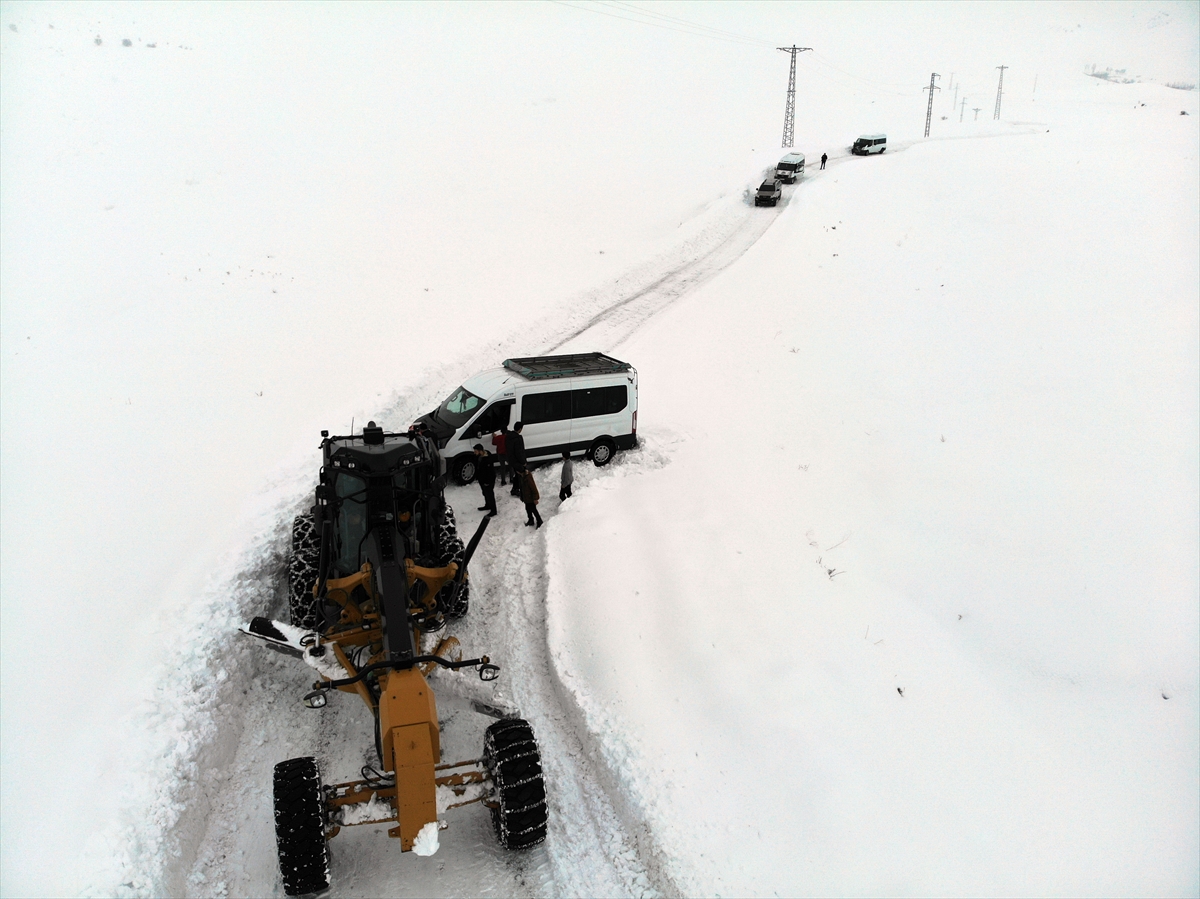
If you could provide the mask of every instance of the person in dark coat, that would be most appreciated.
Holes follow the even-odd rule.
[[[527,526],[534,525],[536,519],[536,528],[541,528],[543,521],[537,509],[537,504],[540,498],[540,494],[537,488],[535,480],[531,472],[527,470],[523,470],[520,476],[520,494],[527,513]]]
[[[573,474],[573,463],[567,450],[562,453],[563,463],[560,485],[560,492],[559,496],[561,502],[572,496]]]
[[[526,469],[526,454],[524,440],[521,434],[523,423],[519,421],[514,424],[511,432],[506,435],[506,457],[512,473],[512,495],[519,496],[521,492],[519,480],[521,475]]]
[[[823,153],[821,157],[820,163],[820,169],[823,170],[825,169],[827,160],[828,159],[827,154]]]
[[[480,444],[476,444],[473,449],[476,456],[476,479],[480,486],[485,505],[477,510],[482,511],[487,511],[489,515],[498,515],[494,494],[495,476],[495,457]]]
[[[505,426],[491,436],[491,442],[495,449],[495,453],[496,463],[499,470],[500,480],[500,485],[505,487],[507,481],[506,432]]]

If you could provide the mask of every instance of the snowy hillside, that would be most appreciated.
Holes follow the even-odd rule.
[[[1165,82],[1198,81],[1195,4],[1057,7],[848,5],[658,4],[649,23],[633,4],[227,6],[0,4],[0,312],[3,781],[2,894],[278,895],[269,778],[275,761],[315,752],[335,777],[353,776],[372,753],[369,719],[348,698],[316,713],[299,705],[309,677],[235,634],[247,616],[280,611],[290,518],[311,500],[318,429],[407,424],[471,374],[512,355],[600,348],[638,367],[642,446],[603,470],[580,464],[575,498],[557,505],[557,465],[539,470],[547,527],[533,534],[507,496],[472,566],[473,608],[457,636],[503,666],[497,694],[436,674],[447,754],[472,756],[488,721],[469,711],[472,697],[517,704],[542,740],[552,804],[550,839],[518,857],[497,848],[482,810],[458,811],[433,858],[416,858],[369,828],[333,840],[334,895],[1195,894],[1200,887],[1200,475],[1200,315],[1200,103]],[[777,158],[787,58],[773,47],[802,43],[795,140],[810,168],[778,209],[755,209],[745,198]],[[890,134],[884,157],[852,158],[846,146],[867,130]],[[447,490],[465,531],[478,523],[476,487]],[[1143,82],[1119,85],[1084,75],[1089,64],[1129,69]],[[922,139],[929,71],[942,72],[930,140]],[[1008,65],[1002,119],[991,120],[998,64]]]

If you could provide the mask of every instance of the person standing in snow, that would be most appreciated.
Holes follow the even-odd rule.
[[[537,509],[537,505],[540,495],[534,477],[530,471],[523,469],[520,475],[520,494],[527,513],[527,526],[534,525],[536,519],[536,528],[542,527],[543,521]]]
[[[828,159],[827,154],[823,153],[821,157],[820,164],[820,169],[823,170],[825,169],[827,160]]]
[[[487,511],[490,516],[498,514],[494,495],[495,475],[494,463],[496,458],[480,444],[476,444],[473,449],[476,456],[476,479],[479,483],[485,504],[477,510],[482,511]]]
[[[562,452],[563,464],[561,476],[560,493],[560,502],[572,496],[573,472],[573,464],[568,451]]]
[[[519,483],[519,479],[526,469],[526,454],[524,440],[521,434],[523,423],[519,421],[514,424],[511,432],[506,435],[506,454],[508,463],[512,473],[512,495],[517,496],[521,495],[521,487]]]
[[[506,486],[507,480],[506,437],[506,431],[503,425],[500,430],[492,434],[491,442],[495,448],[495,454],[500,476],[500,482],[501,486]]]

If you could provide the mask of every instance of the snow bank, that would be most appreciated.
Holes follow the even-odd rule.
[[[685,895],[1188,894],[1198,888],[1197,514],[1197,132],[1160,88],[1150,106],[1136,109],[1118,94],[1085,117],[1074,95],[1039,110],[1055,125],[974,141],[932,142],[811,173],[777,223],[736,265],[613,351],[639,367],[641,429],[678,432],[669,465],[641,472],[633,455],[625,475],[583,491],[548,529],[550,644],[560,682],[580,706],[634,818],[644,821],[676,887]]]

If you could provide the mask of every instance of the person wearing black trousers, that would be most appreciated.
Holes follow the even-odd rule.
[[[521,434],[523,423],[519,421],[514,424],[511,432],[506,435],[506,456],[512,476],[512,495],[520,497],[519,473],[526,471],[526,453],[524,440]]]
[[[473,449],[477,458],[476,465],[476,479],[480,486],[485,505],[477,509],[481,511],[487,511],[490,516],[498,514],[494,494],[495,476],[495,457],[480,444],[476,444]]]
[[[567,450],[562,453],[563,462],[562,466],[560,486],[560,502],[572,496],[573,474],[573,463]]]
[[[527,526],[534,526],[536,520],[536,529],[542,527],[543,521],[537,509],[537,504],[541,498],[534,478],[531,472],[524,469],[519,476],[521,487],[520,495],[527,512]]]
[[[826,168],[826,163],[828,158],[827,154],[823,153],[821,157],[820,163],[820,169],[823,170]]]

